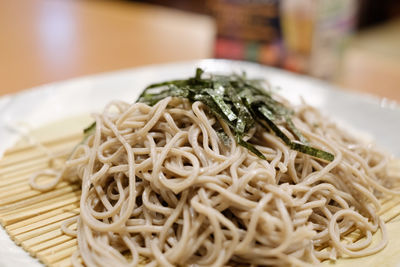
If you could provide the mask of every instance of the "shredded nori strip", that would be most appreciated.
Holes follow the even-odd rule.
[[[242,139],[253,126],[256,123],[273,132],[290,148],[297,151],[323,160],[330,161],[334,160],[334,155],[328,152],[312,147],[304,136],[295,126],[291,118],[294,112],[283,104],[274,99],[271,92],[264,90],[262,84],[263,81],[258,79],[247,79],[245,72],[241,75],[236,74],[228,75],[209,75],[205,78],[203,69],[197,68],[195,76],[191,78],[183,80],[173,80],[149,85],[142,93],[137,101],[152,105],[168,96],[186,98],[192,102],[199,101],[203,102],[214,115],[218,116],[226,122],[234,134],[237,143],[246,148],[259,157],[265,159],[264,155],[252,144]],[[285,125],[293,134],[299,140],[292,140],[285,134],[280,129],[278,125]],[[219,130],[218,135],[225,144],[229,139],[227,135]]]
[[[79,145],[84,144],[90,136],[94,134],[96,127],[96,122],[93,122],[92,124],[87,127],[83,130],[84,136],[81,142],[77,144],[71,152],[68,158],[72,158],[71,157]]]
[[[84,129],[84,135],[86,138],[94,133],[96,125],[96,124],[94,121],[91,125]]]
[[[317,158],[323,159],[329,161],[333,161],[334,159],[334,155],[328,152],[312,147],[311,146],[295,142],[292,142],[290,146],[292,148],[291,149],[313,156]]]

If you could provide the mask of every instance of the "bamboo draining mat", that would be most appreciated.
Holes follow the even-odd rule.
[[[48,266],[71,266],[70,256],[78,248],[76,239],[62,233],[60,226],[63,221],[79,214],[79,206],[80,190],[78,186],[62,181],[54,190],[44,193],[31,189],[28,179],[34,172],[48,168],[48,152],[56,154],[71,150],[82,138],[81,130],[91,122],[87,115],[74,118],[63,120],[31,132],[31,141],[22,140],[6,152],[0,162],[0,222],[17,245],[22,246],[25,250]],[[371,256],[355,259],[341,259],[335,262],[324,262],[324,265],[345,266],[397,266],[400,262],[400,197],[390,197],[382,200],[382,206],[381,215],[387,223],[389,234],[389,245],[379,253]],[[393,162],[391,170],[395,174],[400,174],[400,161]],[[43,146],[31,145],[32,141],[40,142]],[[358,238],[357,233],[352,233],[348,238]],[[373,236],[378,240],[380,232]]]
[[[71,150],[82,138],[81,129],[91,121],[86,116],[65,120],[41,128],[32,132],[31,140],[23,139],[12,148],[6,151],[0,161],[0,222],[16,244],[22,246],[25,250],[48,266],[71,266],[70,257],[77,248],[77,239],[61,233],[60,226],[63,220],[76,216],[79,212],[80,187],[63,181],[53,190],[46,192],[42,192],[31,189],[28,178],[34,173],[48,167],[49,158],[47,152],[56,154]],[[43,147],[29,143],[40,142]]]

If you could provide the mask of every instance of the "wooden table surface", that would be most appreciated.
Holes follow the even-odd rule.
[[[400,103],[400,18],[393,20],[376,26],[358,33],[352,39],[345,51],[337,83],[342,87],[365,93],[373,94],[379,97],[383,97],[395,100]]]
[[[192,14],[156,6],[128,2],[108,1],[41,0],[0,0],[0,95],[17,92],[23,89],[47,83],[84,75],[148,64],[205,58],[212,57],[215,27],[212,19],[205,16]]]

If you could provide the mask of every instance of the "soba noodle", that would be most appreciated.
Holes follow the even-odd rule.
[[[296,109],[293,122],[314,147],[333,153],[336,158],[330,163],[290,149],[276,135],[256,126],[246,138],[265,155],[266,160],[261,159],[237,144],[229,128],[224,122],[209,113],[206,106],[200,102],[191,103],[184,99],[167,97],[152,107],[142,103],[111,102],[102,114],[95,114],[96,132],[74,151],[61,172],[47,172],[55,177],[53,182],[45,186],[36,184],[36,176],[32,178],[32,187],[48,191],[62,179],[81,179],[82,193],[76,233],[79,249],[72,259],[74,265],[80,266],[79,256],[87,266],[136,266],[141,262],[151,266],[249,266],[281,266],[313,264],[345,255],[356,257],[373,254],[384,248],[388,240],[385,225],[377,214],[380,207],[378,198],[384,194],[395,194],[387,177],[387,155],[347,134],[310,106],[302,105]],[[343,242],[344,235],[356,229],[364,234],[366,238],[353,243]],[[222,143],[214,128],[216,124],[221,125],[230,138],[229,146]],[[382,238],[378,244],[371,246],[373,232],[382,231]],[[67,226],[73,223],[69,220],[64,228],[68,234],[75,234]],[[282,131],[293,139],[292,133],[280,125]]]

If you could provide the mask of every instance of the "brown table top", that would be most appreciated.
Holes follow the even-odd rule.
[[[0,1],[0,95],[17,92],[23,89],[46,83],[84,75],[131,67],[148,64],[196,59],[211,57],[213,52],[214,32],[213,20],[208,17],[155,6],[135,3],[108,1],[28,0]]]

